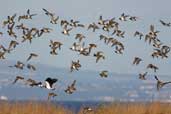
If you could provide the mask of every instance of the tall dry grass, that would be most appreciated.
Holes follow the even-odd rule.
[[[94,111],[87,113],[85,114],[171,114],[171,104],[167,103],[153,102],[155,103],[150,103],[146,104],[140,103],[113,103],[109,105],[102,105],[94,109]],[[83,109],[81,109],[79,113],[79,114],[83,114]]]
[[[21,102],[19,103],[15,102],[17,103],[1,102],[0,103],[0,114],[74,114],[71,111],[66,109],[61,106],[57,106],[53,104],[47,103],[39,103],[33,102],[21,103]]]
[[[171,104],[167,103],[153,102],[155,103],[150,103],[146,104],[140,103],[113,103],[109,105],[102,105],[95,108],[94,107],[92,112],[85,113],[88,114],[171,114]],[[56,106],[55,104],[47,103],[40,103],[34,102],[20,103],[22,102],[14,103],[4,102],[0,102],[0,114],[75,114],[70,110],[66,109],[61,106]],[[79,112],[78,114],[83,114],[83,107]]]

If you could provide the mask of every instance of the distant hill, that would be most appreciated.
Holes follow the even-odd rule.
[[[0,96],[6,96],[10,100],[16,100],[14,99],[23,100],[30,99],[43,100],[47,99],[48,90],[39,88],[32,88],[27,86],[20,82],[14,85],[11,84],[14,79],[16,75],[22,75],[26,78],[32,78],[39,81],[44,81],[47,77],[51,77],[58,78],[59,80],[56,85],[57,90],[53,91],[59,95],[53,100],[66,101],[112,101],[116,100],[125,101],[141,101],[157,100],[157,99],[169,101],[171,92],[171,86],[166,86],[159,92],[156,91],[156,82],[153,76],[147,76],[149,77],[147,81],[143,81],[138,79],[138,75],[134,74],[125,74],[109,73],[109,78],[101,78],[98,72],[92,71],[77,71],[70,73],[69,68],[58,68],[50,66],[32,63],[37,66],[37,71],[31,73],[29,70],[25,69],[22,71],[15,68],[9,68],[8,66],[16,63],[13,61],[1,61],[0,68]],[[76,79],[77,80],[76,87],[77,87],[77,91],[71,95],[64,94],[64,90],[67,86],[67,85],[73,83],[71,82]],[[169,79],[169,76],[162,76],[162,80],[166,80]]]

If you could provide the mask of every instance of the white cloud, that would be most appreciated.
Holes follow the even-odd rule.
[[[5,101],[9,99],[5,96],[0,96],[0,100],[5,100]]]
[[[132,98],[138,98],[139,96],[137,92],[138,91],[133,90],[131,91],[129,91],[125,94],[128,96]]]
[[[106,101],[114,101],[114,97],[110,96],[104,96],[103,100]]]
[[[113,96],[102,96],[94,98],[94,100],[98,101],[102,101],[111,102],[115,100]]]

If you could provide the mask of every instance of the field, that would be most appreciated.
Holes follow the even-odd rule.
[[[0,103],[0,114],[72,114],[74,113],[70,113],[72,112],[68,110],[63,108],[64,107],[54,105],[49,103],[38,103],[34,102],[20,103],[16,103],[18,102],[14,103],[13,103],[4,102]]]
[[[171,104],[167,103],[154,102],[152,103],[114,103],[107,105],[101,105],[95,108],[94,107],[92,112],[88,112],[85,114],[167,114],[171,114]],[[38,103],[34,102],[20,103],[15,103],[1,102],[0,105],[0,114],[75,114],[73,111],[62,107],[63,106],[59,106],[49,103]],[[84,114],[86,113],[83,113],[83,109],[82,107],[78,113],[79,114]]]

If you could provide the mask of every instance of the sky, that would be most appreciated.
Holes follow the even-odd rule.
[[[151,24],[155,25],[156,29],[160,31],[159,38],[166,44],[170,46],[171,44],[171,40],[169,36],[171,35],[171,28],[164,27],[159,23],[159,19],[162,19],[167,22],[171,22],[170,12],[171,10],[171,6],[170,8],[171,1],[167,0],[163,1],[149,0],[1,0],[0,9],[0,21],[2,22],[9,15],[13,15],[15,12],[18,15],[22,15],[26,13],[27,9],[30,9],[34,13],[39,14],[32,19],[34,20],[23,21],[27,26],[32,27],[36,27],[40,28],[45,27],[49,27],[53,29],[52,33],[45,35],[38,39],[35,39],[31,45],[27,42],[23,43],[24,44],[18,46],[14,52],[7,56],[7,60],[22,61],[26,61],[26,59],[29,55],[29,53],[34,52],[40,56],[30,62],[33,62],[50,65],[56,67],[69,68],[72,60],[76,61],[79,58],[82,65],[82,70],[96,70],[94,71],[108,70],[111,72],[122,73],[126,74],[137,73],[147,71],[146,66],[150,63],[156,64],[160,69],[157,74],[171,75],[170,67],[171,69],[171,58],[163,60],[159,59],[153,59],[149,56],[153,49],[146,43],[142,39],[141,41],[133,37],[134,32],[137,30],[147,33]],[[120,25],[123,30],[127,32],[124,39],[118,39],[123,42],[125,46],[125,50],[123,55],[118,55],[114,53],[113,49],[108,46],[104,45],[103,41],[99,41],[99,34],[110,35],[103,32],[96,32],[94,33],[85,29],[77,29],[71,32],[71,34],[69,37],[61,34],[62,29],[57,25],[53,25],[49,24],[49,19],[43,12],[42,8],[47,9],[60,17],[60,19],[64,19],[68,20],[72,19],[78,20],[82,23],[87,25],[93,22],[97,22],[100,15],[103,15],[104,18],[109,19],[114,17],[117,19],[123,13],[139,17],[139,20],[136,22],[120,22]],[[98,47],[95,51],[105,51],[106,59],[96,64],[95,62],[95,58],[91,57],[86,57],[80,56],[76,53],[69,50],[69,49],[74,41],[74,37],[76,33],[83,33],[86,37],[86,43],[97,43]],[[48,46],[50,39],[60,41],[64,44],[61,50],[57,56],[52,56],[49,54],[50,50]],[[138,66],[132,66],[132,62],[135,56],[141,57],[144,61]],[[7,45],[11,39],[8,35],[4,35],[0,40],[3,45]],[[4,32],[2,28],[0,30]]]

